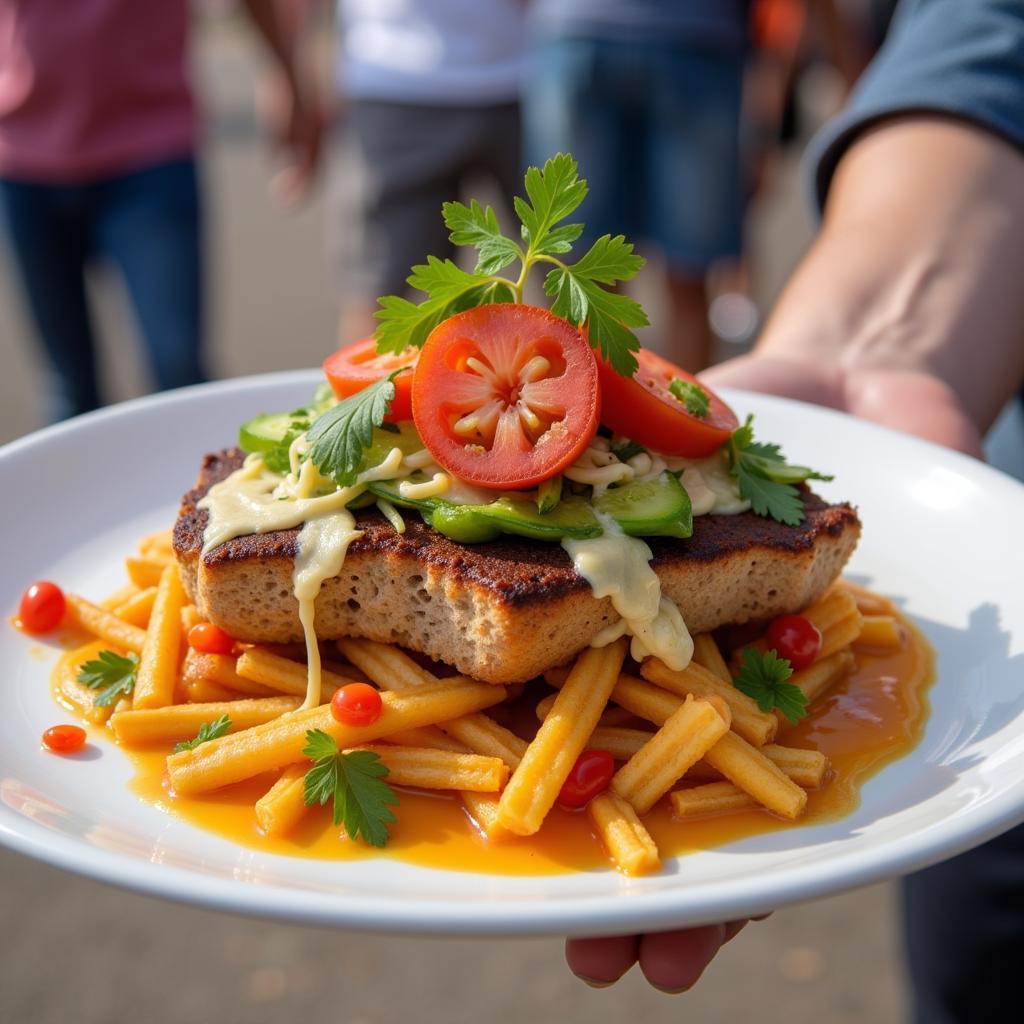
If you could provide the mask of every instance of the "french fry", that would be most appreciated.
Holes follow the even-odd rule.
[[[647,730],[614,726],[597,725],[587,743],[587,748],[604,750],[612,754],[615,760],[626,761],[637,753],[655,734]]]
[[[862,645],[890,650],[897,650],[902,646],[903,640],[900,628],[895,618],[890,615],[864,615],[861,631],[855,642],[858,646]]]
[[[509,769],[500,759],[467,753],[421,747],[410,747],[384,744],[362,746],[358,748],[376,753],[389,770],[387,778],[390,784],[405,785],[434,790],[456,790],[486,793],[497,793],[507,781]]]
[[[363,672],[382,689],[405,692],[418,688],[452,682],[454,677],[441,680],[396,648],[363,639],[345,638],[337,641],[338,648],[349,661]],[[439,728],[477,754],[500,758],[512,769],[517,767],[527,747],[526,742],[485,715],[475,714],[462,717],[455,721],[439,723]]]
[[[839,621],[848,617],[858,611],[856,600],[851,592],[843,588],[832,588],[822,598],[807,607],[801,614],[817,628],[822,635]]]
[[[815,788],[822,785],[830,769],[830,762],[826,755],[819,751],[788,747],[774,744],[761,747],[761,753],[774,763],[788,778],[803,788]]]
[[[184,702],[193,704],[198,703],[229,702],[239,699],[241,695],[218,684],[204,679],[194,678],[182,680],[180,689],[176,689],[176,699],[173,703],[178,703],[178,696],[182,698]]]
[[[273,785],[255,804],[255,814],[258,826],[264,835],[270,837],[279,837],[291,832],[310,808],[305,802],[305,776],[308,769],[308,764],[300,763],[287,766]]]
[[[853,669],[856,661],[855,656],[845,648],[824,659],[820,658],[807,668],[793,673],[788,682],[798,687],[807,699],[808,703],[812,703],[843,676]],[[789,725],[780,712],[775,712],[782,726]]]
[[[236,670],[236,658],[231,655],[208,654],[189,648],[182,667],[182,674],[187,679],[203,679],[235,692],[254,697],[273,696],[281,693],[272,688],[240,676]]]
[[[632,805],[639,815],[647,813],[664,793],[728,731],[731,717],[728,707],[724,702],[718,707],[707,701],[688,696],[682,705],[646,744],[616,772],[611,784],[613,790]]]
[[[500,823],[498,819],[499,807],[499,797],[486,793],[462,792],[461,798],[466,811],[479,832],[489,841],[498,841],[504,838],[508,838],[510,834]]]
[[[163,571],[168,561],[129,556],[125,560],[125,566],[128,577],[139,588],[145,588],[158,585]]]
[[[144,558],[153,558],[158,560],[169,561],[174,557],[173,546],[173,530],[167,529],[143,537],[139,543],[139,555]]]
[[[718,771],[728,780],[774,812],[789,819],[795,819],[803,812],[807,801],[807,793],[789,779],[774,763],[735,733],[727,731],[704,755],[705,761]]]
[[[688,817],[741,810],[761,806],[758,802],[746,792],[730,782],[713,782],[674,791],[669,795],[675,817]]]
[[[622,727],[627,723],[632,722],[636,717],[633,713],[622,707],[607,706],[599,720],[599,727],[617,728]],[[535,713],[539,721],[543,721],[553,706],[557,695],[552,693],[540,700],[535,708]]]
[[[141,653],[146,637],[146,631],[124,622],[112,613],[73,593],[65,594],[66,602],[65,618],[68,623],[92,634],[111,646],[122,650]]]
[[[756,702],[733,685],[731,681],[725,682],[707,668],[693,662],[681,671],[673,671],[656,658],[646,658],[640,669],[645,679],[679,696],[690,694],[696,697],[717,696],[728,704],[732,715],[732,728],[755,746],[762,746],[774,738],[778,728],[778,720],[769,712],[761,711]]]
[[[538,830],[591,734],[615,685],[626,651],[626,641],[621,639],[601,648],[587,648],[578,658],[558,695],[553,707],[524,754],[501,796],[498,818],[501,825],[517,835],[532,835]]]
[[[181,626],[184,644],[188,644],[188,633],[194,626],[204,621],[196,606],[192,604],[186,604],[181,611]]]
[[[693,636],[694,644],[693,662],[707,670],[724,682],[731,685],[732,679],[727,665],[713,636],[709,632]]]
[[[307,709],[232,735],[209,741],[194,749],[169,756],[167,763],[172,785],[178,794],[189,795],[208,791],[302,760],[307,730],[320,729],[332,736],[341,748],[368,743],[396,732],[449,720],[500,703],[505,697],[504,688],[487,684],[448,683],[435,687],[423,687],[411,692],[384,692],[382,714],[372,725],[359,727],[347,726],[334,719],[328,706]]]
[[[133,696],[133,708],[140,709],[164,707],[172,703],[179,670],[179,654],[181,647],[181,610],[186,600],[176,565],[169,564],[163,569],[140,656]]]
[[[126,623],[144,629],[148,626],[149,621],[157,591],[157,587],[150,587],[143,590],[138,590],[129,598],[112,609],[113,614]]]
[[[656,844],[628,801],[609,791],[596,797],[589,802],[587,809],[590,819],[598,833],[611,859],[618,869],[627,875],[634,876],[655,871],[660,867],[660,859]]]
[[[830,625],[822,634],[822,644],[817,660],[821,661],[842,650],[858,639],[861,633],[863,625],[863,615],[854,607],[853,613]]]
[[[82,665],[87,661],[96,659],[106,646],[102,641],[92,641],[63,656],[59,664],[56,682],[62,696],[78,708],[85,719],[93,724],[102,725],[108,720],[114,710],[114,705],[101,706],[96,703],[100,694],[99,690],[88,687],[78,680],[77,675]]]
[[[262,647],[253,647],[242,654],[237,660],[235,671],[242,678],[262,685],[274,691],[291,695],[305,696],[307,684],[307,669],[305,665],[277,655]],[[326,700],[340,687],[355,681],[335,674],[328,670],[322,670],[321,700]]]
[[[138,593],[140,589],[134,583],[128,582],[110,595],[97,602],[97,606],[106,611],[112,612],[117,607],[125,603]]]
[[[238,732],[273,720],[297,708],[301,702],[295,698],[275,697],[260,699],[176,705],[152,709],[120,711],[111,716],[111,726],[119,743],[127,747],[176,742],[194,738],[201,724],[211,722],[225,714],[231,719],[230,733]]]
[[[892,614],[892,606],[890,602],[883,598],[859,591],[852,591],[858,609],[864,617],[873,616],[887,616]]]

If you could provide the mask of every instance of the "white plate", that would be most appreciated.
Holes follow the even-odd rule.
[[[610,870],[546,877],[510,877],[423,869],[381,857],[355,862],[328,862],[264,854],[209,835],[142,802],[129,791],[130,763],[112,744],[85,760],[48,756],[38,748],[40,731],[61,718],[46,685],[56,653],[6,628],[0,629],[3,705],[0,717],[0,843],[63,868],[151,894],[242,912],[354,928],[480,934],[599,934],[728,920],[912,871],[975,846],[1024,819],[1024,557],[1019,535],[1024,519],[1024,487],[971,459],[819,408],[757,395],[729,395],[738,412],[755,412],[762,437],[782,443],[793,459],[836,473],[837,481],[820,489],[828,496],[857,503],[866,526],[849,575],[899,600],[924,631],[937,652],[938,680],[931,694],[932,713],[921,745],[865,784],[859,809],[842,821],[756,836],[669,862],[657,877],[626,879]],[[168,526],[204,452],[232,443],[238,425],[253,414],[302,404],[318,379],[312,371],[212,384],[128,403],[32,435],[0,450],[5,549],[0,609],[13,610],[26,582],[45,577],[97,599],[121,584],[121,560],[142,534]]]

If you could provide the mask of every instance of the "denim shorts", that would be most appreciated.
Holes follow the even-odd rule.
[[[671,268],[681,272],[702,272],[713,262],[740,254],[742,217],[740,133],[743,55],[699,49],[680,43],[562,37],[538,38],[524,96],[525,148],[530,163],[539,163],[557,151],[570,152],[577,160],[591,190],[578,215],[586,224],[584,239],[623,233],[629,240],[652,242],[662,250]]]

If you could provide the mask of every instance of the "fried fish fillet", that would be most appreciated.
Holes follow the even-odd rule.
[[[316,603],[316,633],[322,640],[351,635],[396,644],[454,666],[459,672],[493,683],[524,682],[582,651],[599,631],[619,618],[608,598],[596,599],[560,545],[513,537],[480,544],[458,544],[422,523],[416,513],[406,515],[406,532],[399,535],[375,509],[355,513],[362,536],[351,544],[340,575],[325,582]],[[796,611],[817,598],[839,574],[856,545],[861,530],[857,514],[849,504],[830,505],[808,491],[805,523],[793,528],[749,513],[734,516],[710,515],[696,518],[691,539],[647,538],[664,594],[675,602],[692,633]],[[303,639],[291,582],[298,530],[239,537],[200,555],[207,513],[196,506],[207,490],[241,465],[243,454],[236,449],[206,456],[196,486],[185,495],[174,531],[174,547],[185,587],[203,615],[242,642],[288,642]]]

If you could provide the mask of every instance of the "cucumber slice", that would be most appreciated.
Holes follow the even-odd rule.
[[[288,434],[292,432],[294,423],[299,417],[294,413],[273,413],[259,415],[249,420],[240,427],[239,436],[239,445],[245,452],[266,452],[281,445]]]
[[[542,482],[538,488],[536,502],[538,511],[543,514],[549,513],[560,503],[562,492],[562,476],[559,474]]]
[[[582,539],[601,535],[602,528],[589,503],[582,498],[570,497],[563,500],[550,512],[540,514],[533,499],[516,495],[505,495],[488,505],[473,506],[463,506],[488,519],[506,533],[542,540],[558,540],[564,537]]]
[[[422,450],[424,445],[411,421],[405,421],[394,425],[388,424],[383,428],[375,428],[370,446],[365,450],[363,462],[364,467],[371,468],[383,462],[393,448],[399,448],[405,455]]]
[[[463,543],[479,543],[496,539],[502,532],[500,527],[475,511],[473,507],[457,505],[450,503],[439,503],[429,514],[429,525],[451,539]],[[424,513],[425,521],[428,514]]]
[[[685,538],[692,536],[692,510],[689,496],[673,474],[665,472],[655,479],[633,482],[608,490],[593,501],[597,510],[614,518],[625,533],[632,536],[662,536]]]

